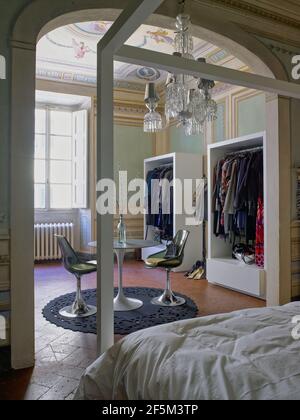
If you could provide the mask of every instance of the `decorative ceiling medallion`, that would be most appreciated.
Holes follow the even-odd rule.
[[[161,73],[157,70],[153,68],[145,67],[141,67],[143,68],[138,68],[136,71],[136,75],[139,79],[149,81],[156,81],[160,79],[161,75]]]

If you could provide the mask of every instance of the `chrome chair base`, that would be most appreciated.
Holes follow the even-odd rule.
[[[73,305],[62,308],[59,312],[60,315],[65,318],[71,319],[80,318],[84,318],[89,317],[96,314],[97,313],[97,309],[95,306],[87,305],[83,302],[81,302],[81,305],[78,305],[76,301]]]
[[[162,306],[167,307],[174,307],[183,305],[186,303],[185,299],[174,295],[170,290],[165,290],[163,294],[160,296],[153,299],[152,299],[151,303],[154,305]]]
[[[172,291],[171,286],[171,271],[172,270],[168,269],[166,270],[167,274],[166,288],[162,295],[151,300],[151,304],[166,307],[175,307],[183,305],[186,303],[185,299],[181,297],[176,296]]]

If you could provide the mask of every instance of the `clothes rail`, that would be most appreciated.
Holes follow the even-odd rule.
[[[163,164],[156,167],[154,168],[157,169],[168,167],[172,167],[175,165],[173,163],[169,163],[167,164]]]
[[[227,154],[227,156],[240,154],[252,152],[259,151],[263,150],[263,146],[260,146],[258,147],[246,149],[242,149],[238,151],[234,151]]]

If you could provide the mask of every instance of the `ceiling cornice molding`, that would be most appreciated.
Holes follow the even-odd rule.
[[[272,51],[276,53],[282,54],[284,55],[288,55],[292,57],[295,55],[295,51],[291,50],[288,49],[278,45],[274,45],[273,43],[269,43],[268,46],[270,49]]]
[[[145,113],[145,105],[141,103],[142,104],[130,104],[127,102],[123,102],[117,101],[119,102],[114,102],[114,108],[115,112],[120,112],[128,114],[142,115],[143,117]]]
[[[77,76],[67,72],[49,71],[41,69],[37,69],[36,76],[38,80],[44,81],[78,85],[96,87],[97,83],[96,78],[90,77],[83,75]],[[141,93],[145,91],[145,84],[135,82],[118,80],[114,80],[114,85],[115,89],[134,92],[141,92]]]
[[[283,24],[300,30],[300,20],[291,18],[275,11],[275,10],[272,11],[263,7],[251,4],[249,2],[238,0],[209,0],[210,5],[213,3],[218,4],[222,6],[226,6],[238,11],[251,13],[253,15],[257,16]],[[207,0],[203,1],[207,2]]]
[[[274,32],[268,31],[263,28],[254,28],[243,24],[239,24],[239,27],[248,33],[254,36],[258,39],[261,38],[259,37],[265,38],[270,40],[270,42],[274,41],[291,46],[291,47],[298,48],[299,50],[300,44],[300,38],[299,36],[299,41],[297,42],[293,39],[286,36],[279,32],[276,35]]]

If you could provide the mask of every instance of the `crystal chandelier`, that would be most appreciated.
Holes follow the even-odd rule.
[[[184,127],[186,135],[196,135],[202,133],[205,121],[214,121],[217,117],[217,104],[212,98],[212,90],[215,85],[214,81],[203,79],[196,79],[190,76],[182,74],[170,75],[166,87],[166,100],[165,111],[167,121],[175,120],[177,123],[177,127]],[[193,53],[194,47],[193,38],[189,31],[190,19],[190,15],[180,14],[176,20],[177,33],[175,39],[175,51],[174,55],[188,59],[195,60]],[[197,62],[206,62],[205,58],[199,58]]]
[[[157,106],[159,101],[159,97],[156,92],[155,85],[154,83],[148,83],[146,87],[145,98],[145,103],[149,111],[145,116],[144,121],[144,132],[149,133],[154,133],[163,130],[163,124],[161,115],[156,111]]]
[[[214,81],[203,79],[199,79],[183,74],[170,75],[169,75],[166,85],[165,112],[167,124],[175,121],[178,128],[183,127],[187,136],[201,134],[204,129],[204,125],[206,121],[214,121],[217,117],[217,104],[212,98],[212,90],[215,85]],[[189,28],[191,20],[189,15],[182,13],[177,16],[176,23],[177,32],[175,39],[175,52],[173,55],[187,59],[196,60],[193,54],[194,46],[193,38],[190,33]],[[155,94],[156,100],[153,110],[149,108],[149,101],[145,99],[146,104],[150,111],[145,118],[145,131],[152,132],[157,131],[162,127],[162,117],[155,111],[158,102],[158,98]],[[206,62],[205,58],[198,58],[198,62]],[[149,90],[149,85],[146,90],[146,98]],[[155,87],[152,88],[155,92]]]

